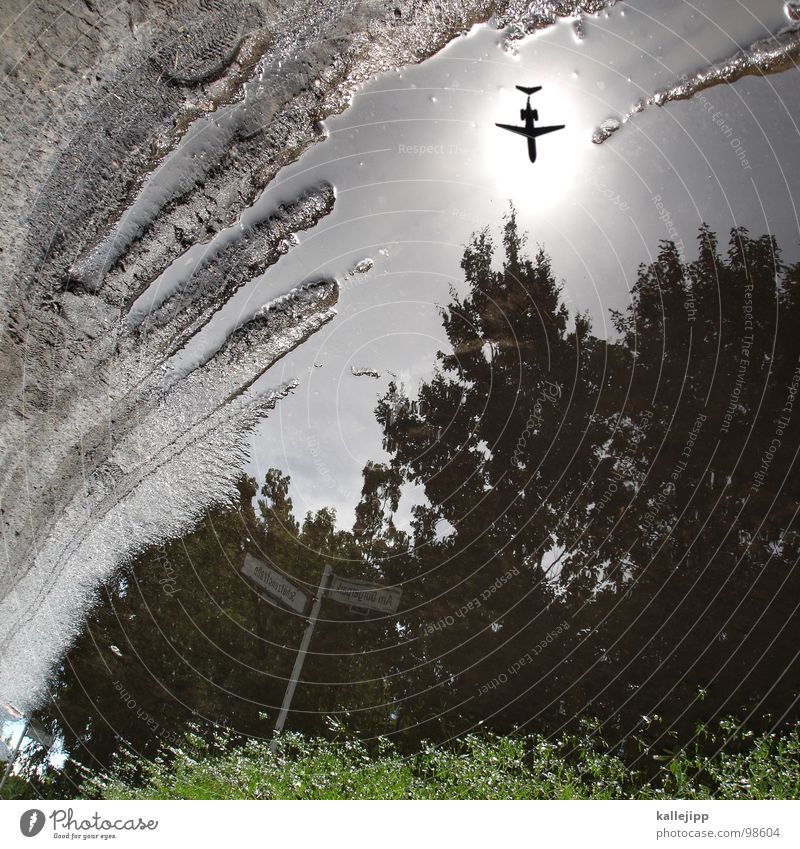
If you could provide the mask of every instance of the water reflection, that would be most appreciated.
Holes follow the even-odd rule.
[[[362,735],[391,734],[410,747],[423,738],[442,740],[475,728],[537,727],[553,732],[588,715],[599,717],[614,744],[636,735],[655,712],[664,716],[664,742],[692,735],[696,723],[730,711],[769,727],[796,716],[800,677],[796,647],[800,635],[796,457],[800,444],[800,265],[784,265],[776,239],[733,229],[725,245],[705,226],[697,234],[698,259],[688,263],[673,242],[661,242],[654,262],[639,269],[629,309],[612,315],[617,334],[608,340],[595,335],[587,316],[569,317],[545,252],[530,252],[511,210],[497,245],[485,231],[475,236],[462,256],[463,282],[441,314],[449,349],[438,354],[434,376],[414,387],[393,382],[375,410],[390,461],[367,463],[353,528],[340,530],[330,509],[295,517],[286,474],[272,469],[260,485],[243,479],[238,504],[209,512],[196,532],[140,558],[107,591],[64,660],[40,720],[60,729],[73,760],[67,765],[68,780],[78,780],[79,768],[106,765],[122,741],[150,755],[195,721],[203,731],[221,723],[244,735],[270,736],[304,622],[300,615],[267,605],[240,573],[245,551],[256,552],[312,595],[325,562],[342,575],[404,586],[398,615],[363,617],[326,601],[287,728],[326,733],[326,716],[337,716]],[[404,486],[425,491],[407,533],[395,521]]]

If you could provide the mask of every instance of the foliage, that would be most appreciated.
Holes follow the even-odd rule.
[[[86,781],[82,789],[84,795],[109,799],[669,799],[795,799],[800,797],[800,724],[782,734],[766,733],[756,736],[730,721],[720,723],[716,730],[700,729],[701,744],[658,759],[663,763],[656,773],[647,773],[645,760],[654,758],[649,751],[639,760],[640,767],[628,765],[618,753],[611,752],[593,724],[585,721],[578,732],[547,738],[539,734],[471,734],[445,747],[425,743],[419,751],[403,757],[386,737],[367,743],[350,738],[329,739],[294,733],[285,734],[274,756],[264,741],[251,741],[233,748],[221,737],[213,745],[190,735],[171,757],[147,763],[129,755],[118,758],[112,773]]]

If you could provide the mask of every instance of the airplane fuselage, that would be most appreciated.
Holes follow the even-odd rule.
[[[534,122],[539,119],[537,110],[532,109],[530,103],[530,97],[528,97],[525,109],[520,110],[520,117],[525,123],[525,130],[531,134],[528,138],[528,151],[530,162],[535,163],[537,155],[536,139],[534,135]]]

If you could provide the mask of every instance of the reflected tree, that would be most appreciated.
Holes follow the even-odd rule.
[[[408,479],[424,485],[429,504],[417,510],[411,584],[417,594],[416,659],[432,669],[417,685],[446,691],[450,722],[459,731],[484,721],[498,727],[544,722],[548,728],[592,713],[627,736],[653,711],[663,713],[682,735],[722,711],[745,710],[781,717],[794,710],[798,693],[796,483],[791,470],[800,441],[794,400],[798,385],[797,266],[785,267],[773,237],[751,238],[745,230],[732,230],[727,255],[721,257],[714,233],[701,227],[697,261],[687,263],[671,242],[663,242],[655,262],[640,269],[628,311],[613,316],[618,336],[607,342],[594,338],[587,318],[578,315],[570,326],[545,254],[526,259],[512,210],[504,230],[502,267],[496,271],[493,244],[486,233],[478,234],[463,256],[468,297],[454,298],[442,317],[452,351],[440,354],[438,373],[411,399],[394,386],[377,410],[395,466]],[[446,714],[434,700],[436,718]]]
[[[164,746],[178,745],[189,727],[207,736],[222,728],[244,737],[270,737],[305,624],[304,616],[272,604],[240,573],[247,550],[279,570],[311,597],[315,594],[325,562],[334,562],[339,575],[374,579],[380,577],[367,558],[379,547],[407,545],[402,535],[376,523],[376,481],[367,476],[359,513],[372,523],[358,532],[337,531],[334,511],[325,509],[296,521],[286,475],[270,469],[259,490],[252,479],[241,480],[238,502],[208,512],[198,527],[183,538],[144,553],[103,590],[103,594],[54,675],[50,700],[37,711],[37,719],[58,733],[69,756],[55,791],[71,796],[86,770],[106,769],[121,745],[150,758]],[[366,737],[392,730],[391,699],[387,694],[385,665],[392,652],[368,653],[364,647],[396,646],[395,624],[384,618],[365,620],[329,603],[319,624],[292,708],[290,729],[326,734],[326,716],[355,707],[355,725]],[[30,768],[41,765],[42,752],[32,753]]]
[[[552,732],[591,714],[603,721],[608,737],[629,738],[654,711],[666,717],[665,730],[686,739],[697,724],[731,710],[769,724],[797,716],[800,576],[796,522],[800,494],[794,467],[800,438],[800,266],[784,264],[776,240],[733,230],[724,254],[710,228],[700,227],[696,259],[688,262],[671,242],[662,242],[655,261],[640,268],[627,311],[613,314],[614,338],[598,339],[586,315],[569,316],[546,253],[529,254],[512,208],[496,244],[487,230],[476,234],[463,254],[464,281],[441,313],[449,348],[439,353],[433,377],[414,389],[392,384],[375,409],[388,457],[366,465],[353,529],[339,529],[332,509],[295,517],[286,474],[271,469],[261,486],[243,479],[238,504],[216,507],[187,537],[143,554],[109,586],[54,678],[52,699],[38,717],[60,731],[70,755],[64,781],[77,780],[83,768],[105,767],[122,741],[149,756],[193,722],[255,736],[269,736],[304,624],[303,617],[267,604],[239,572],[246,550],[269,562],[313,597],[325,562],[341,575],[404,587],[398,615],[362,617],[342,606],[326,604],[293,706],[291,729],[326,732],[325,716],[337,714],[364,736],[390,733],[409,746],[483,727],[535,726]],[[411,534],[398,529],[394,519],[406,483],[423,488],[426,501],[414,508]]]

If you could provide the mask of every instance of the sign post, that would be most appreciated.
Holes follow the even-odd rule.
[[[331,566],[326,563],[299,648],[276,723],[269,751],[274,754],[294,696],[326,591],[336,601],[358,610],[375,611],[392,614],[397,612],[402,592],[400,588],[389,588],[362,581],[341,578],[333,574]],[[261,561],[248,554],[242,571],[287,605],[298,612],[303,612],[306,602],[306,596],[279,573],[271,569]]]
[[[332,571],[331,566],[326,564],[324,568],[316,596],[314,600],[307,624],[298,652],[283,701],[276,723],[269,751],[274,754],[277,747],[278,737],[284,726],[297,685],[315,626],[319,615],[322,602]]]

